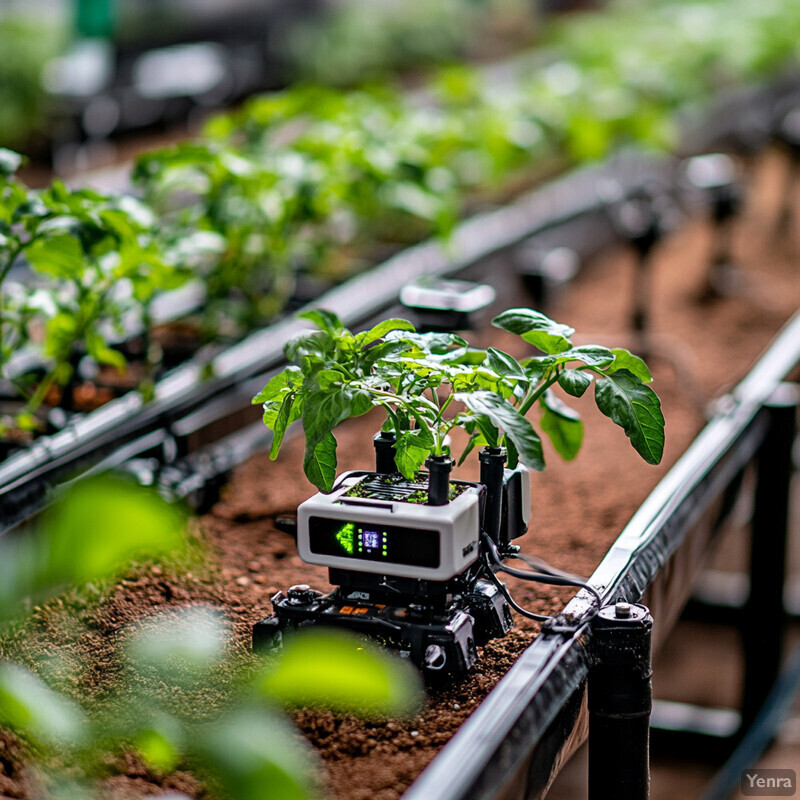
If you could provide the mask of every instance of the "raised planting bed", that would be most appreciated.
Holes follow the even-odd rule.
[[[705,401],[734,387],[800,301],[799,278],[790,253],[770,235],[779,203],[782,161],[770,152],[758,164],[748,205],[735,230],[735,255],[749,290],[740,295],[701,304],[695,299],[702,290],[710,243],[710,226],[699,220],[687,224],[653,253],[654,295],[650,360],[667,421],[667,447],[662,467],[643,467],[619,430],[588,418],[586,442],[575,463],[564,465],[551,456],[547,472],[533,476],[531,531],[520,541],[524,552],[575,573],[590,576],[643,500],[703,427]],[[297,437],[286,441],[279,460],[272,464],[263,452],[236,470],[219,503],[198,522],[197,533],[215,553],[211,562],[181,575],[161,566],[132,572],[121,584],[102,590],[101,602],[80,606],[73,614],[92,631],[65,643],[62,623],[71,615],[52,603],[35,610],[30,623],[36,635],[20,634],[3,644],[4,655],[31,664],[56,641],[68,656],[91,664],[70,691],[98,701],[111,680],[98,664],[111,663],[124,625],[144,614],[200,602],[222,604],[234,629],[238,658],[248,661],[251,626],[270,611],[269,599],[279,589],[304,581],[324,589],[327,572],[301,564],[291,538],[276,527],[276,517],[291,512],[312,492],[301,471],[303,442]],[[360,721],[353,717],[311,710],[295,712],[294,720],[323,756],[328,797],[388,799],[419,791],[408,787],[538,634],[538,626],[519,620],[517,629],[483,648],[477,669],[465,679],[430,691],[426,711],[410,720]],[[572,324],[592,341],[619,345],[626,333],[631,294],[620,283],[633,273],[633,255],[618,249],[602,254],[549,312],[558,320]],[[124,796],[164,786],[200,795],[200,784],[183,770],[160,776],[132,757],[116,763],[117,776],[106,780],[105,794]],[[371,467],[370,443],[377,424],[370,416],[345,424],[338,433],[340,469]],[[465,269],[461,275],[496,282],[498,310],[521,302],[522,292],[506,254]],[[568,590],[539,590],[512,585],[517,601],[543,614],[558,612],[572,593]],[[526,673],[542,675],[538,655],[563,640],[546,637],[534,643],[534,665],[523,660],[513,673],[512,685]],[[471,790],[484,767],[476,761],[474,771],[463,770],[463,782],[451,781],[453,767],[441,766],[454,792]],[[21,796],[29,791],[21,757],[10,758],[10,788]],[[477,342],[513,351],[513,338],[496,331],[480,331]],[[622,582],[620,590],[634,600],[659,563],[656,558],[636,586]],[[546,784],[553,761],[545,758],[546,771],[533,770],[539,787]],[[562,646],[568,660],[583,650],[567,643]],[[208,697],[207,713],[225,699]],[[547,741],[558,751],[564,742],[557,737]],[[520,765],[510,762],[502,765],[509,775]],[[422,777],[418,796],[430,796]],[[478,477],[467,468],[458,477]],[[530,354],[517,345],[516,356]]]

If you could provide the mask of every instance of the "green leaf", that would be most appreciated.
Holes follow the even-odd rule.
[[[421,428],[416,430],[401,432],[397,437],[394,447],[396,451],[395,462],[401,474],[409,480],[413,479],[426,460],[434,445],[434,438],[426,428]]]
[[[166,773],[173,771],[179,762],[181,751],[185,743],[185,735],[179,722],[172,717],[162,712],[155,719],[139,729],[134,737],[134,745],[139,754],[150,769]]]
[[[333,434],[329,432],[319,439],[313,447],[309,448],[307,442],[303,465],[305,473],[310,482],[323,492],[331,492],[335,478],[337,465],[336,450],[337,444]]]
[[[6,148],[0,148],[0,176],[7,178],[15,174],[22,164],[23,158],[20,154]]]
[[[543,432],[547,434],[557,452],[566,460],[571,460],[575,458],[582,444],[584,432],[584,427],[577,413],[564,404],[558,397],[549,390],[541,397],[540,401],[543,411],[540,422]]]
[[[489,418],[493,425],[504,430],[507,436],[514,444],[523,463],[531,469],[542,471],[545,467],[541,440],[527,419],[501,397],[491,392],[474,392],[472,393],[459,393],[455,395],[456,400],[463,402],[470,410],[477,414],[481,414]]]
[[[633,447],[644,459],[647,463],[658,464],[662,458],[664,443],[664,419],[658,398],[650,388],[643,384],[640,378],[627,370],[620,370],[596,382],[595,397],[597,405],[601,412],[622,428],[630,439]]]
[[[58,278],[73,279],[82,274],[84,262],[84,254],[79,239],[67,233],[56,233],[34,240],[25,250],[25,256],[32,266],[39,271]]]
[[[540,312],[525,308],[515,308],[507,310],[493,319],[492,324],[504,330],[519,335],[526,341],[533,345],[546,354],[554,354],[563,352],[571,347],[570,338],[574,332],[573,328],[556,322]]]
[[[313,452],[317,442],[330,432],[341,422],[346,419],[359,416],[370,410],[372,406],[371,398],[366,392],[357,387],[343,384],[333,384],[328,389],[310,392],[306,397],[303,414],[303,426],[306,438],[307,453]]]
[[[254,404],[263,403],[268,400],[281,399],[287,390],[298,388],[302,383],[302,375],[298,366],[288,366],[281,372],[272,377],[259,394],[254,397],[251,402]]]
[[[613,353],[607,348],[595,345],[583,345],[585,346],[572,347],[556,354],[537,356],[527,359],[523,363],[527,370],[538,364],[535,368],[538,373],[562,364],[578,361],[595,368],[603,368],[613,363],[615,359]]]
[[[87,332],[85,339],[86,348],[89,355],[99,364],[107,364],[112,366],[123,373],[127,366],[127,362],[123,353],[108,346],[102,335],[96,330],[92,330]]]
[[[269,456],[271,460],[276,460],[286,431],[291,424],[301,417],[304,406],[304,403],[297,393],[290,391],[284,397],[272,426],[273,434]]]
[[[317,325],[320,329],[332,334],[340,333],[344,328],[342,323],[336,314],[324,309],[312,309],[308,311],[297,315],[301,319],[305,319],[310,321]]]
[[[569,369],[565,369],[558,377],[558,382],[562,389],[568,394],[575,397],[581,397],[592,383],[592,378],[590,374],[579,370]]]
[[[315,763],[313,754],[292,726],[266,708],[236,708],[211,724],[196,727],[192,748],[201,763],[211,772],[219,783],[222,796],[244,800],[310,800],[317,795],[313,781]]]
[[[339,712],[349,712],[367,716],[382,715],[409,715],[419,711],[422,701],[421,682],[418,673],[409,663],[389,656],[360,638],[338,632],[319,630],[286,635],[285,645],[274,666],[266,668],[257,680],[258,691],[291,706],[323,706]]]
[[[407,331],[414,332],[415,328],[412,323],[406,320],[398,318],[385,320],[377,324],[370,329],[359,334],[356,337],[358,345],[363,347],[377,340],[382,338],[392,331]]]
[[[644,383],[650,383],[652,380],[652,376],[644,360],[625,349],[621,348],[616,348],[611,350],[615,357],[613,365],[609,372],[616,372],[622,369],[626,369],[635,375]]]
[[[302,372],[307,375],[309,372],[303,364],[304,359],[308,357],[325,360],[333,348],[333,336],[329,333],[321,330],[301,333],[289,340],[284,347],[284,354],[289,362],[303,365]]]
[[[46,554],[46,569],[38,575],[38,590],[65,583],[80,583],[110,576],[136,558],[166,555],[182,549],[184,518],[174,507],[166,503],[157,493],[116,477],[104,476],[83,480],[75,485],[51,507],[42,523],[42,528],[48,535],[39,545]]]
[[[404,341],[418,348],[422,353],[436,355],[443,355],[447,353],[453,348],[457,347],[461,348],[467,346],[467,342],[459,335],[448,332],[415,333],[397,330],[393,330],[386,333],[385,338],[394,341]]]
[[[529,382],[529,378],[521,364],[511,355],[495,348],[491,347],[487,349],[487,358],[488,364],[493,371],[502,376]]]
[[[58,694],[32,673],[20,666],[7,662],[0,664],[0,723],[40,745],[56,746],[61,745],[79,745],[86,737],[86,721],[80,708],[64,695]]]

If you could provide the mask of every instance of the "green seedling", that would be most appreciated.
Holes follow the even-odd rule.
[[[583,425],[577,413],[555,394],[557,387],[574,399],[582,396],[594,381],[597,408],[625,431],[636,451],[651,465],[661,461],[664,443],[664,421],[658,398],[647,385],[652,380],[644,361],[625,350],[592,345],[574,346],[571,340],[574,330],[528,308],[508,310],[494,319],[494,325],[520,336],[540,353],[520,361],[498,349],[481,350],[470,347],[466,340],[453,333],[417,333],[410,322],[391,318],[362,333],[351,333],[332,313],[319,309],[300,315],[318,327],[289,341],[285,350],[290,365],[272,379],[252,402],[263,404],[265,424],[273,431],[270,458],[277,458],[288,425],[300,419],[305,433],[304,471],[309,480],[323,491],[331,491],[337,467],[335,427],[346,419],[360,416],[377,406],[386,412],[385,430],[394,432],[397,470],[411,480],[429,456],[450,455],[446,437],[456,427],[470,435],[460,461],[477,445],[506,446],[512,468],[519,461],[535,471],[545,469],[542,439],[527,416],[535,408],[540,409],[539,427],[562,457],[575,458],[583,440]]]

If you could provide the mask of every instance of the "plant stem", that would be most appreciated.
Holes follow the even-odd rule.
[[[534,404],[558,379],[558,371],[547,380],[540,384],[538,388],[533,392],[524,400],[519,409],[519,413],[524,416],[531,408]]]
[[[55,369],[48,373],[45,377],[38,385],[35,391],[26,404],[25,409],[27,413],[34,414],[42,404],[56,379],[56,371]]]

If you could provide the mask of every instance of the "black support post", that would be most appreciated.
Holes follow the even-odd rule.
[[[769,416],[769,428],[757,457],[757,481],[751,527],[750,590],[744,609],[742,630],[745,667],[742,703],[742,732],[748,728],[757,715],[780,672],[786,616],[783,601],[784,592],[792,469],[792,449],[797,430],[798,386],[783,383],[775,392],[764,410]]]
[[[592,644],[595,661],[588,678],[589,737],[589,800],[649,800],[649,726],[652,703],[651,634],[653,621],[647,608],[641,605],[620,602],[603,608],[593,622]]]

